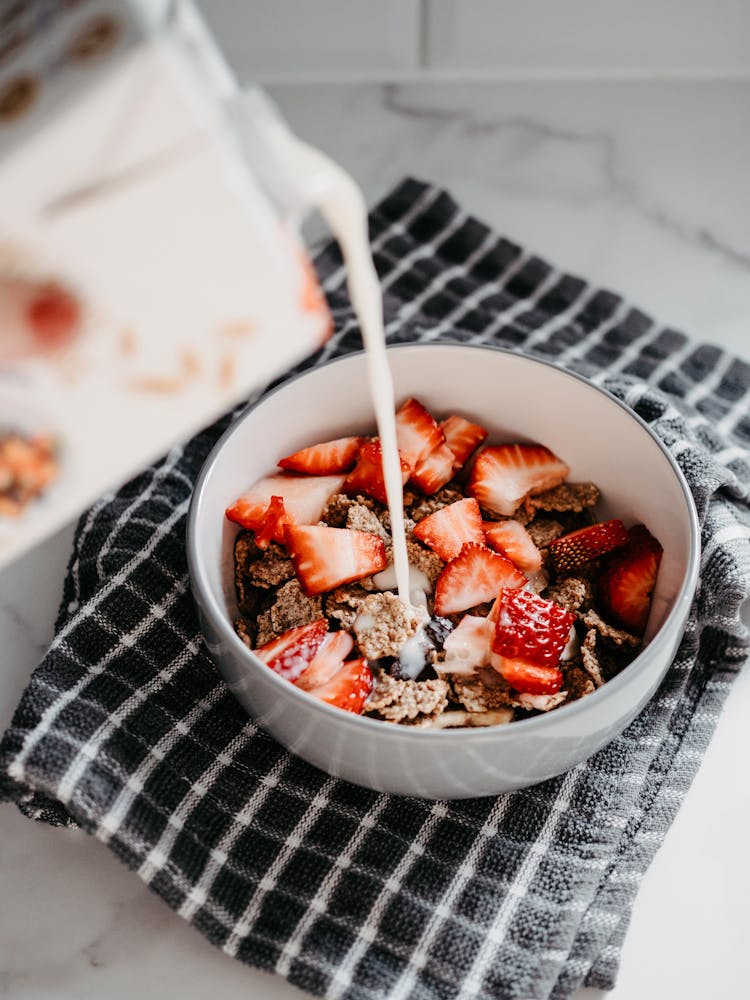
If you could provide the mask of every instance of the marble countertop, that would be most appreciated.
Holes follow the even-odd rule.
[[[560,266],[627,294],[662,321],[750,358],[750,82],[544,83],[447,85],[274,87],[272,91],[296,132],[327,150],[360,180],[371,203],[407,172],[443,184],[471,211]],[[241,966],[214,949],[155,898],[102,845],[77,832],[53,830],[26,820],[7,804],[0,809],[0,994],[13,1000],[159,997],[287,1000],[304,995],[281,980]],[[750,823],[750,788],[737,763],[750,758],[750,673],[746,668],[738,679],[697,778],[639,892],[613,1000],[733,998],[747,993],[746,942],[750,924],[750,873],[745,840]],[[7,723],[28,676],[50,640],[72,536],[71,525],[0,575],[0,726]],[[600,994],[586,990],[576,996],[593,1000]]]

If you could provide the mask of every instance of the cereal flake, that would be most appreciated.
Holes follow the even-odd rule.
[[[542,549],[546,548],[551,542],[565,533],[565,529],[559,521],[547,518],[537,517],[525,527],[537,548]]]
[[[591,601],[593,597],[593,592],[590,581],[577,577],[567,577],[562,580],[550,585],[544,593],[545,598],[554,602],[571,612],[575,612],[585,604]]]
[[[492,669],[486,669],[479,672],[476,677],[451,676],[450,679],[454,700],[463,706],[468,712],[481,713],[509,707],[511,703],[510,689],[506,681]]]
[[[358,615],[363,602],[368,596],[368,592],[358,583],[344,585],[327,594],[323,595],[324,612],[327,617],[338,620],[344,628],[351,629]]]
[[[574,512],[579,513],[595,505],[601,493],[594,483],[563,483],[558,486],[533,496],[526,496],[524,505],[529,513],[533,516],[537,510],[560,512]]]
[[[278,589],[276,599],[269,609],[270,621],[275,634],[279,635],[289,629],[315,621],[323,617],[321,596],[309,597],[305,595],[297,579],[291,579]]]
[[[420,682],[394,678],[381,669],[376,674],[374,687],[365,704],[365,712],[376,712],[386,720],[392,722],[400,722],[404,720],[429,719],[436,717],[443,711],[448,703],[449,688],[445,680],[435,679]]]
[[[611,641],[617,646],[629,646],[635,648],[641,645],[641,639],[635,635],[611,625],[603,619],[600,616],[592,607],[585,614],[581,616],[581,620],[591,629],[596,630],[603,638]]]
[[[250,583],[256,587],[265,588],[277,587],[295,577],[293,564],[283,548],[275,543],[271,542],[263,554],[246,565],[245,572]]]
[[[387,591],[368,595],[360,605],[358,617],[353,624],[359,647],[363,655],[372,661],[384,657],[398,657],[401,649],[405,642],[416,633],[421,623],[420,618],[404,605],[395,594]]]
[[[347,527],[347,520],[350,509],[354,507],[363,507],[371,511],[375,510],[375,502],[371,499],[360,495],[353,497],[340,493],[336,493],[330,497],[323,511],[321,520],[325,522],[328,526],[342,528]]]

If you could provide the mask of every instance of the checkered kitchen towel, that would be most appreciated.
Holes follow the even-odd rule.
[[[749,365],[658,325],[624,300],[560,272],[466,216],[445,192],[409,179],[371,213],[371,238],[383,286],[390,341],[445,340],[508,346],[585,373],[629,403],[667,444],[691,484],[701,521],[704,547],[700,587],[677,658],[655,699],[622,735],[589,762],[543,785],[494,798],[437,803],[378,794],[329,777],[289,754],[253,725],[229,694],[204,650],[189,590],[184,539],[191,485],[226,420],[207,430],[86,513],[80,520],[54,643],[33,677],[0,748],[0,788],[29,815],[51,822],[76,823],[105,843],[175,910],[229,955],[279,973],[309,992],[332,998],[562,998],[581,984],[611,987],[636,888],[690,784],[750,641],[738,611],[750,591]],[[304,368],[360,347],[337,248],[328,245],[317,259],[336,320],[336,335]]]

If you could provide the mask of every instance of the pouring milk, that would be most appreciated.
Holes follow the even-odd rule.
[[[320,211],[340,245],[347,269],[347,282],[353,307],[358,317],[366,351],[368,378],[381,445],[385,486],[391,522],[395,578],[399,599],[411,608],[410,579],[403,510],[403,487],[396,431],[394,389],[386,353],[381,290],[369,247],[366,205],[361,190],[351,177],[325,154],[295,137],[259,91],[251,91],[242,98],[250,102],[253,125],[273,162],[269,162],[265,181],[288,206],[296,206],[300,212],[313,206]],[[253,147],[253,155],[257,168],[259,148]]]

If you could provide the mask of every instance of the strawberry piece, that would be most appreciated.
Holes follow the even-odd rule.
[[[284,538],[284,529],[288,521],[282,497],[273,496],[256,532],[255,537],[256,544],[261,550],[265,550],[270,542],[274,541],[283,544]]]
[[[419,461],[411,477],[411,482],[419,488],[425,495],[431,495],[448,483],[453,476],[455,461],[454,455],[446,443],[442,443]]]
[[[438,510],[418,522],[413,531],[414,536],[434,550],[440,558],[447,562],[459,555],[465,543],[473,542],[482,545],[484,541],[481,514],[475,498],[464,498]]]
[[[464,465],[472,453],[488,436],[488,431],[479,425],[472,423],[459,415],[452,415],[440,423],[440,427],[445,437],[446,444],[454,455],[454,470]]]
[[[542,666],[522,660],[498,657],[497,669],[510,686],[520,693],[535,695],[546,695],[553,694],[560,690],[563,680],[562,671],[556,667]]]
[[[296,682],[297,686],[305,690],[310,690],[327,683],[342,666],[345,659],[352,650],[354,643],[352,636],[346,631],[341,630],[336,632],[331,632],[326,635],[317,653],[307,668],[299,677]]]
[[[305,448],[286,457],[281,459],[278,464],[280,468],[315,475],[327,475],[351,470],[355,466],[357,454],[363,440],[359,437],[344,437]]]
[[[495,633],[491,648],[504,659],[518,660],[548,668],[557,666],[569,638],[575,617],[564,608],[525,589],[504,589],[498,594]]]
[[[448,615],[462,611],[494,598],[500,587],[514,588],[522,586],[527,582],[525,576],[517,570],[507,558],[476,543],[467,543],[462,547],[461,552],[444,567],[436,583],[434,609],[437,615]]]
[[[497,597],[493,602],[491,607],[486,617],[487,620],[493,623],[493,627],[497,621],[499,613],[500,602]]]
[[[626,544],[628,540],[628,534],[621,520],[615,519],[585,527],[557,538],[549,543],[549,553],[554,567],[558,573],[571,570]]]
[[[637,635],[642,635],[646,628],[654,588],[663,551],[662,546],[643,524],[639,524],[628,530],[628,544],[608,554],[603,561],[603,567],[599,582],[599,595],[605,612],[619,625]]]
[[[569,466],[542,445],[512,444],[486,448],[476,458],[468,486],[468,492],[477,499],[481,507],[502,515],[512,515],[526,496],[542,492],[562,483],[570,472]]]
[[[255,651],[255,655],[271,669],[287,680],[294,682],[308,667],[313,660],[323,642],[328,626],[327,620],[323,618],[311,623],[289,629],[280,636],[270,641]]]
[[[487,543],[493,549],[505,555],[520,570],[531,573],[537,572],[542,567],[542,556],[525,527],[518,522],[513,520],[498,522],[484,522],[483,527]]]
[[[261,525],[272,498],[276,496],[282,498],[288,522],[298,524],[316,524],[320,519],[326,504],[332,495],[340,491],[344,481],[344,475],[314,477],[283,473],[262,478],[225,510],[227,518],[250,530],[257,530]]]
[[[396,414],[396,429],[398,446],[402,459],[413,469],[411,480],[424,494],[430,495],[446,484],[452,477],[455,465],[455,456],[446,443],[443,432],[433,417],[416,399],[410,398],[399,409]]]
[[[287,525],[285,532],[285,543],[291,557],[297,577],[305,593],[309,596],[329,591],[342,584],[354,581],[381,571],[388,565],[383,539],[374,534],[355,530],[334,528],[322,525],[310,526]]]
[[[381,444],[377,438],[363,444],[360,448],[356,466],[343,483],[343,492],[355,496],[361,493],[387,505],[387,500],[383,469]],[[406,483],[413,469],[401,458],[402,485]]]
[[[491,643],[494,635],[494,624],[486,618],[466,614],[444,642],[445,660],[436,666],[440,673],[471,675],[479,668],[489,663],[492,657]]]
[[[347,661],[333,676],[328,682],[309,691],[309,693],[320,700],[339,708],[357,714],[361,714],[366,700],[373,687],[373,678],[367,660],[363,658]]]
[[[416,399],[410,398],[397,411],[395,417],[398,448],[402,458],[413,470],[422,459],[445,442],[444,436],[437,423],[430,413]]]
[[[80,303],[69,291],[54,283],[40,286],[28,305],[26,315],[28,325],[39,345],[45,349],[53,349],[66,345],[75,335],[81,326],[82,312]]]

